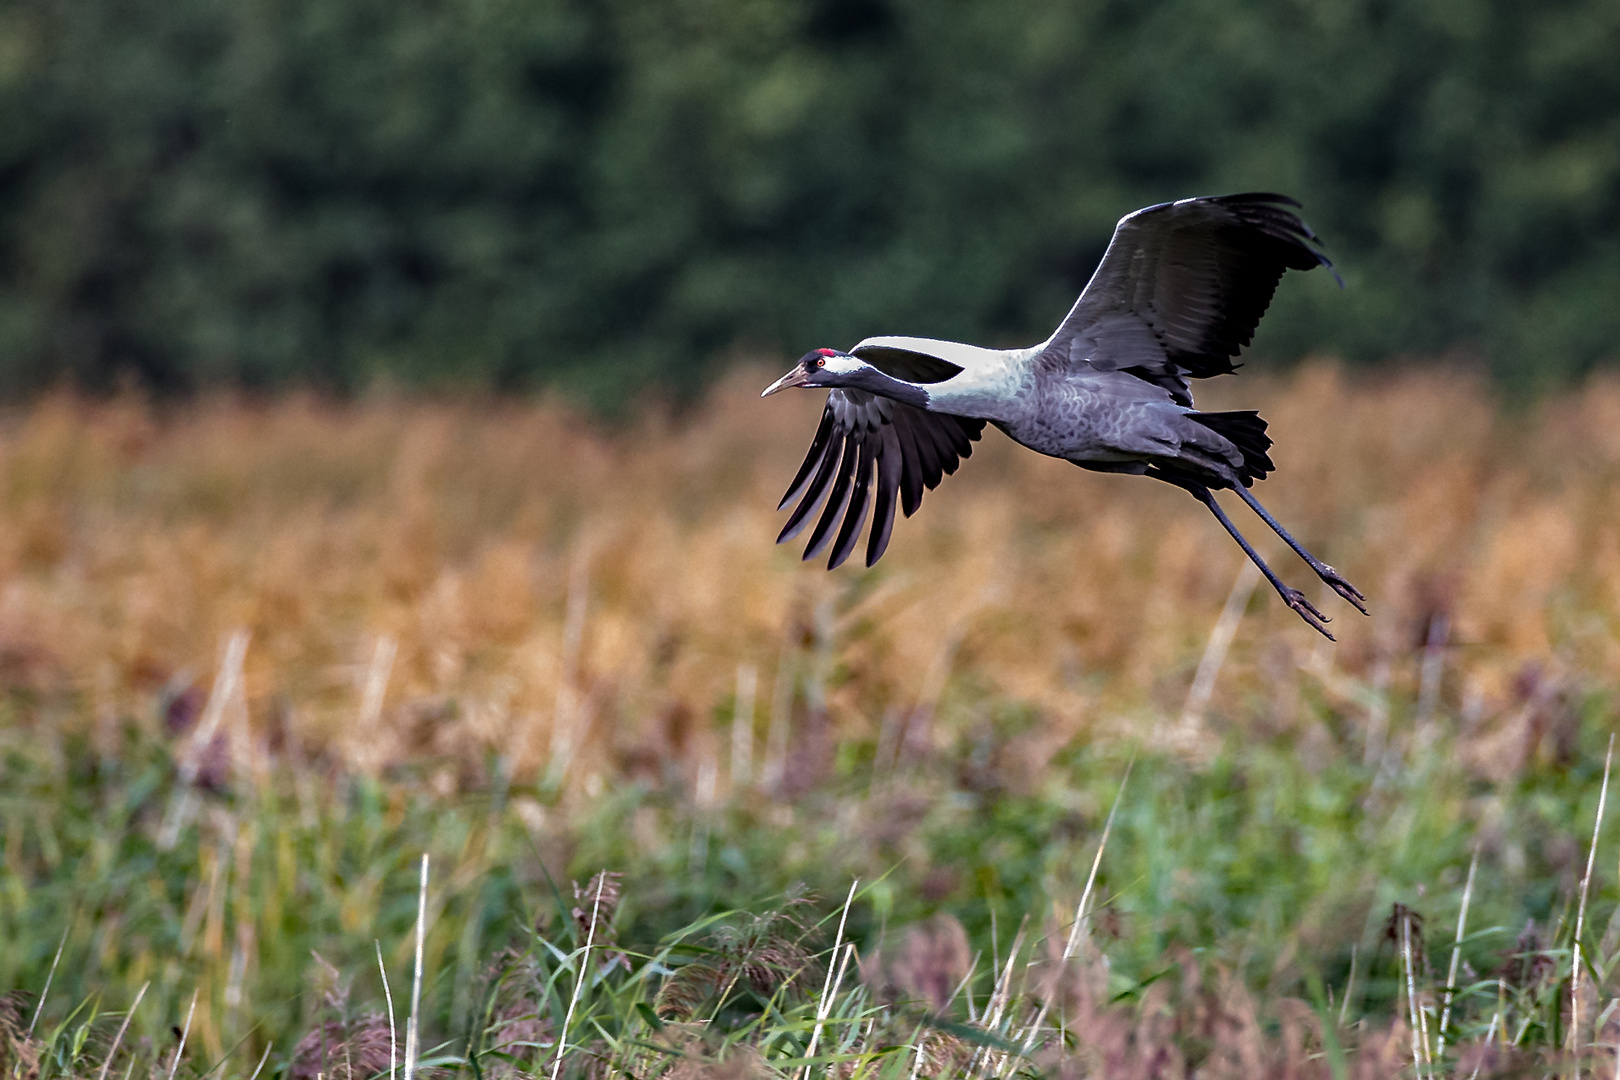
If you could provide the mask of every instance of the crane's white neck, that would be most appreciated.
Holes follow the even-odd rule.
[[[956,375],[939,382],[915,383],[893,377],[854,357],[838,357],[835,361],[860,366],[847,376],[845,384],[931,411],[1002,421],[1011,419],[1032,375],[1031,361],[1040,348],[996,350],[952,342],[915,338],[870,338],[860,344],[903,349],[942,359],[962,369]],[[834,369],[835,358],[828,358],[827,368]]]
[[[1033,372],[1029,361],[1035,351],[1031,349],[1007,350],[980,349],[969,346],[963,349],[973,349],[972,363],[950,379],[937,383],[923,384],[917,388],[926,392],[929,411],[975,417],[998,422],[1014,420],[1028,391]]]

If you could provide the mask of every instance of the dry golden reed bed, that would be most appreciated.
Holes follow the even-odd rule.
[[[252,759],[255,746],[293,744],[373,772],[424,754],[444,759],[441,785],[463,784],[492,750],[507,756],[519,777],[545,773],[588,792],[613,775],[674,769],[705,786],[780,772],[789,747],[831,745],[831,733],[876,738],[880,753],[904,754],[987,702],[1023,703],[1042,717],[1025,751],[1032,765],[1076,735],[1167,740],[1196,756],[1233,725],[1300,724],[1299,694],[1364,695],[1376,728],[1380,686],[1419,696],[1428,639],[1430,706],[1460,716],[1482,772],[1509,772],[1532,747],[1523,720],[1538,696],[1620,675],[1620,507],[1620,383],[1605,380],[1526,408],[1500,410],[1482,384],[1443,372],[1362,375],[1319,364],[1289,376],[1220,381],[1205,406],[1259,406],[1270,421],[1279,471],[1257,491],[1286,524],[1367,592],[1374,616],[1366,620],[1324,592],[1341,644],[1328,647],[1262,587],[1252,594],[1202,721],[1182,716],[1190,683],[1239,572],[1242,555],[1194,500],[1162,484],[1089,474],[1019,449],[997,432],[898,530],[879,568],[826,570],[771,542],[782,519],[772,511],[813,430],[820,394],[757,400],[768,370],[742,371],[683,416],[652,412],[610,431],[551,403],[376,398],[345,405],[302,396],[267,404],[220,398],[183,408],[56,397],[5,415],[0,430],[0,677],[79,717],[161,719],[150,703],[167,687],[171,723],[191,724],[217,677],[231,632],[245,630],[244,695],[217,702],[229,751]],[[1314,589],[1307,572],[1233,500],[1234,516],[1291,581]],[[733,693],[757,684],[756,724],[733,732]]]

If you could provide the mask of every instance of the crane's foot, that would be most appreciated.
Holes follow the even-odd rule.
[[[1310,626],[1331,641],[1336,641],[1335,637],[1327,630],[1325,624],[1331,620],[1316,608],[1301,591],[1287,586],[1281,586],[1278,591],[1285,603],[1298,614]]]
[[[1370,615],[1365,603],[1365,596],[1331,566],[1322,564],[1316,571],[1321,580],[1364,615]]]

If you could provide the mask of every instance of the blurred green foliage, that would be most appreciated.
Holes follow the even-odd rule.
[[[1084,282],[1120,214],[1148,202],[1200,193],[1273,188],[1301,198],[1350,286],[1341,294],[1322,273],[1286,285],[1260,339],[1264,353],[1334,350],[1354,359],[1474,351],[1518,381],[1545,382],[1620,353],[1620,5],[1606,0],[1104,0],[469,0],[7,0],[0,8],[0,387],[15,392],[62,380],[106,386],[130,375],[153,387],[304,382],[349,389],[377,378],[511,388],[550,382],[604,401],[644,385],[690,389],[737,350],[798,351],[888,331],[1021,344],[1044,337]]]
[[[1313,971],[1343,992],[1356,948],[1362,960],[1353,1013],[1382,1019],[1399,1009],[1399,961],[1383,926],[1395,901],[1414,905],[1427,919],[1427,952],[1438,972],[1452,940],[1471,851],[1482,850],[1465,956],[1483,974],[1502,969],[1527,918],[1566,935],[1598,800],[1612,703],[1599,696],[1582,703],[1567,758],[1534,763],[1517,777],[1487,785],[1461,767],[1451,737],[1427,743],[1407,760],[1364,763],[1348,752],[1308,764],[1294,739],[1236,736],[1202,769],[1167,755],[1073,746],[1061,754],[1037,790],[1004,787],[984,746],[963,741],[907,777],[877,777],[869,744],[847,744],[840,776],[791,802],[750,794],[704,810],[678,789],[625,783],[573,806],[542,786],[507,784],[498,770],[476,794],[440,796],[409,771],[380,782],[331,772],[324,762],[282,762],[252,783],[207,792],[178,778],[167,743],[130,724],[105,723],[100,742],[20,723],[0,728],[0,991],[41,989],[64,942],[45,1020],[54,1025],[92,996],[121,1007],[148,980],[153,992],[131,1035],[159,1040],[200,990],[206,1019],[200,1044],[251,1062],[267,1041],[283,1055],[315,1018],[318,953],[380,1005],[376,953],[384,952],[403,1019],[421,853],[433,856],[426,961],[429,1044],[464,1032],[493,961],[537,923],[550,937],[566,936],[570,886],[603,868],[623,872],[624,900],[616,920],[626,940],[649,944],[722,910],[765,903],[806,883],[826,914],[859,878],[864,888],[847,927],[866,957],[892,932],[943,910],[960,918],[983,958],[1002,956],[1015,929],[1061,940],[1117,797],[1120,803],[1097,881],[1098,925],[1115,992],[1138,986],[1188,949],[1267,997],[1299,993]],[[1585,944],[1604,973],[1616,962],[1612,823],[1598,853]],[[984,963],[973,992],[983,1002],[996,964]],[[14,696],[0,703],[1,717],[37,704]],[[1497,1002],[1492,977],[1480,1028]]]

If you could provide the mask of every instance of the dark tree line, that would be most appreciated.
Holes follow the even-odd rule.
[[[737,350],[798,351],[893,331],[1019,344],[1044,337],[1084,282],[1119,214],[1147,202],[1199,193],[1272,188],[1300,196],[1349,284],[1341,294],[1322,273],[1285,285],[1258,347],[1283,358],[1317,348],[1360,360],[1464,350],[1520,382],[1565,377],[1620,353],[1620,3],[1606,0],[394,0],[0,0],[0,387],[16,392],[67,380],[98,387],[132,376],[157,388],[307,382],[348,389],[376,378],[516,387],[551,382],[596,395],[633,383],[690,388]]]

